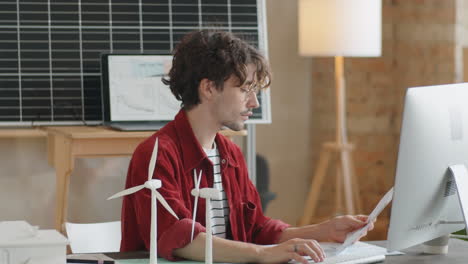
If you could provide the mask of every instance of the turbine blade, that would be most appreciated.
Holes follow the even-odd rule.
[[[202,174],[202,170],[200,170],[197,183],[197,190],[199,190],[201,181]]]
[[[195,168],[193,172],[194,183],[194,187],[196,190],[197,186],[197,181],[198,183],[197,179],[196,170]]]
[[[106,199],[108,200],[124,196],[130,194],[134,193],[144,188],[144,185],[137,185],[139,186],[132,187],[124,190],[115,194],[108,198]]]
[[[160,193],[156,190],[155,189],[155,193],[156,197],[160,202],[166,209],[168,211],[177,219],[179,220],[179,218],[172,209]]]
[[[198,205],[198,196],[199,198],[198,194],[196,197],[195,195],[194,210],[193,215],[193,219],[191,233],[191,241],[193,241],[194,235],[194,229],[196,218],[197,209]]]
[[[156,138],[156,139],[153,150],[149,165],[148,170],[148,180],[151,180],[153,175],[156,164],[157,157],[158,151],[158,138]]]

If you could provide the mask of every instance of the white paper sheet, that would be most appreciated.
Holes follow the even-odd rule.
[[[391,201],[393,197],[393,186],[382,198],[374,209],[371,213],[368,218],[367,224],[363,227],[360,229],[348,234],[344,242],[337,249],[336,254],[340,253],[355,242],[366,232],[369,227],[369,223],[373,222],[377,217],[383,210]]]

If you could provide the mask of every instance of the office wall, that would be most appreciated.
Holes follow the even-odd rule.
[[[282,219],[289,223],[294,224],[301,213],[307,187],[305,183],[309,177],[311,156],[310,141],[311,108],[313,101],[311,96],[310,75],[310,60],[299,57],[297,50],[297,1],[267,0],[267,15],[269,54],[273,75],[271,91],[272,116],[273,124],[265,125],[257,125],[257,152],[267,158],[270,169],[270,188],[278,197],[269,204],[266,212],[268,216]]]

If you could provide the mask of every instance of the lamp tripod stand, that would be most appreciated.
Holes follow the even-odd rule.
[[[330,161],[332,154],[339,154],[339,160],[336,177],[335,208],[336,212],[342,208],[343,197],[345,204],[345,214],[354,214],[361,211],[361,205],[360,201],[357,181],[353,174],[354,169],[351,158],[351,153],[354,148],[353,144],[348,142],[346,130],[346,112],[344,68],[344,58],[341,56],[335,56],[335,78],[336,100],[336,137],[335,142],[326,142],[322,144],[319,159],[309,191],[305,206],[303,211],[303,215],[299,221],[299,226],[310,224],[317,206],[319,196]],[[341,196],[344,188],[344,197]]]

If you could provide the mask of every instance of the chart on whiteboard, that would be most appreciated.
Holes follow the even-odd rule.
[[[109,88],[111,115],[112,121],[127,120],[172,120],[180,108],[180,102],[175,99],[168,86],[162,84],[162,78],[166,76],[171,66],[172,56],[138,55],[124,55],[122,56],[111,56],[109,59]]]

